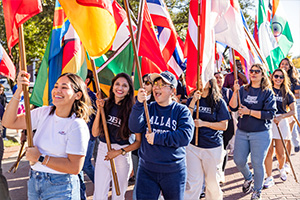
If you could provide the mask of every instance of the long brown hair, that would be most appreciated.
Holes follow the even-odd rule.
[[[253,64],[250,69],[250,70],[254,67],[256,67],[260,69],[262,73],[262,77],[260,85],[261,90],[263,91],[269,89],[273,90],[272,89],[272,86],[266,70],[261,64]],[[252,82],[250,78],[250,83],[248,84],[244,87],[247,92],[251,86],[252,88]]]
[[[209,82],[210,85],[208,95],[207,97],[208,103],[211,108],[211,115],[214,111],[214,109],[215,107],[222,97],[222,95],[219,88],[217,84],[216,77],[215,79],[214,77],[210,79]]]
[[[65,76],[70,80],[72,89],[73,89],[75,93],[80,92],[83,94],[79,100],[75,100],[73,104],[68,117],[71,117],[75,112],[76,118],[81,118],[85,120],[87,122],[89,121],[89,117],[93,112],[91,108],[91,101],[89,96],[87,92],[86,86],[83,80],[78,75],[71,73],[65,73],[60,76],[59,77],[58,79],[64,76]],[[56,106],[53,106],[50,112],[50,115],[53,115],[56,109]]]
[[[287,58],[283,58],[279,64],[279,68],[281,64],[285,59],[287,61],[289,65],[289,70],[288,68],[287,74],[290,79],[291,84],[296,84],[297,86],[299,82],[298,73],[297,69],[296,69],[291,61]]]
[[[274,86],[273,78],[275,73],[278,71],[282,73],[284,77],[283,81],[280,86],[280,91],[282,95],[283,99],[282,104],[283,108],[285,108],[289,99],[288,100],[288,95],[286,94],[290,94],[293,98],[294,96],[295,95],[291,92],[290,87],[290,81],[287,74],[285,70],[279,68],[277,69],[273,72],[271,76],[272,86]]]
[[[124,99],[119,102],[120,108],[117,115],[120,120],[121,118],[121,126],[117,134],[117,137],[120,138],[124,139],[128,139],[131,133],[128,126],[128,121],[131,110],[134,103],[134,89],[132,81],[130,77],[130,76],[125,73],[119,73],[112,79],[112,83],[109,92],[109,98],[106,100],[104,109],[105,109],[106,116],[115,104],[115,95],[113,92],[113,87],[117,79],[121,77],[125,78],[127,81],[129,86],[129,90],[127,95],[126,95]],[[103,126],[102,121],[100,124],[100,135],[104,135]]]

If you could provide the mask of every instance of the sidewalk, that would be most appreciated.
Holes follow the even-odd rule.
[[[22,200],[27,199],[27,185],[29,166],[28,162],[24,158],[20,163],[18,171],[15,173],[7,173],[7,171],[15,161],[19,150],[19,146],[15,147],[6,148],[4,154],[3,166],[2,166],[4,174],[7,178],[10,191],[10,195],[13,200]],[[300,183],[296,183],[294,178],[292,174],[288,174],[288,179],[284,183],[279,177],[279,172],[277,169],[277,161],[273,161],[273,176],[275,180],[275,185],[268,189],[262,191],[262,199],[267,200],[275,199],[278,200],[300,200]],[[225,173],[226,183],[222,187],[224,198],[224,200],[229,200],[244,199],[248,200],[251,198],[251,194],[244,194],[241,187],[244,181],[242,176],[235,166],[232,157],[229,157],[228,164],[227,164]],[[296,153],[292,152],[291,158],[294,169],[298,179],[300,182],[300,152],[295,154]],[[85,179],[87,190],[87,195],[89,200],[93,200],[93,184],[85,175]],[[132,193],[134,185],[129,185],[127,190],[125,199],[132,200]],[[6,132],[12,135],[17,132],[13,130],[11,130]]]

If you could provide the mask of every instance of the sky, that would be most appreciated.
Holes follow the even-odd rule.
[[[290,51],[291,56],[292,54],[292,58],[295,57],[300,56],[300,0],[280,0],[284,8],[286,18],[289,24],[294,42],[292,47]],[[253,0],[255,1],[255,7],[254,16],[257,12],[257,8],[258,2],[257,0]],[[265,0],[266,4],[269,0]]]

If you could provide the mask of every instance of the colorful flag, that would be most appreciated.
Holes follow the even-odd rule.
[[[67,72],[71,72],[76,74],[85,80],[87,72],[86,54],[78,36],[67,18],[61,6],[57,0],[54,15],[53,28],[51,33],[49,39],[44,56],[38,74],[33,90],[30,100],[32,104],[39,106],[50,105],[52,100],[51,93],[55,83],[60,75]]]
[[[85,48],[91,57],[100,57],[109,50],[112,44],[116,34],[117,26],[114,19],[113,15],[112,6],[110,0],[91,0],[83,1],[77,0],[77,2],[73,0],[59,0],[64,10],[70,21],[80,38]]]
[[[272,15],[273,13],[272,23],[273,33],[275,38],[278,43],[278,44],[282,51],[284,56],[286,57],[293,44],[293,40],[289,26],[288,22],[285,16],[285,13],[282,6],[283,2],[279,0],[273,0]]]
[[[281,60],[285,57],[278,44],[272,32],[271,28],[270,23],[268,20],[267,10],[265,8],[264,2],[263,0],[259,0],[258,9],[258,31],[259,45],[263,55],[266,59],[271,73],[277,68]]]
[[[16,73],[16,69],[13,63],[7,54],[5,50],[1,44],[0,42],[0,74],[9,78],[14,81],[15,79]]]
[[[180,45],[180,39],[176,31],[166,6],[164,0],[147,0],[147,3],[152,20],[154,25],[157,26],[158,35],[158,39],[163,57],[168,66],[168,70],[174,74],[179,77],[185,68],[184,59],[182,48]]]
[[[42,12],[42,6],[40,0],[3,0],[3,9],[5,21],[6,32],[8,49],[11,52],[12,47],[18,43],[18,28],[29,19],[35,15],[41,12]]]
[[[227,45],[231,47],[237,51],[248,61],[249,59],[248,50],[246,42],[245,33],[243,27],[243,22],[240,13],[240,9],[239,4],[237,0],[222,0],[220,5],[222,10],[217,11],[221,12],[223,16],[221,17],[215,27],[215,36],[216,40]],[[218,8],[217,6],[216,9]]]
[[[169,70],[168,69],[160,50],[159,43],[156,36],[154,29],[154,26],[152,22],[148,8],[146,2],[145,3],[145,4],[142,16],[142,24],[140,34],[141,35],[138,50],[138,55],[146,57],[154,63],[163,71]]]
[[[198,14],[198,0],[191,0],[190,2],[188,30],[186,39],[185,48],[185,52],[187,56],[186,80],[187,90],[188,95],[192,91],[196,89],[197,77],[197,56],[200,52],[200,71],[203,88],[207,82],[213,77],[214,71],[215,45],[214,30],[214,26],[215,16],[212,12],[212,2],[204,0],[201,0],[200,23],[200,49],[198,53],[198,36],[197,38],[198,30],[197,24]]]

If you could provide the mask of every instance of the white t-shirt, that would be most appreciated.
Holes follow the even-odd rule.
[[[38,147],[39,151],[43,154],[48,155],[52,157],[67,157],[67,154],[82,155],[86,155],[88,145],[89,137],[89,130],[86,122],[82,119],[75,117],[75,114],[68,118],[63,118],[59,117],[54,113],[53,115],[49,115],[51,110],[51,106],[47,106],[38,108],[31,111],[32,130],[37,130],[33,138],[33,144]],[[64,174],[41,164],[40,162],[36,162],[31,168],[38,171],[49,173],[60,174]]]

